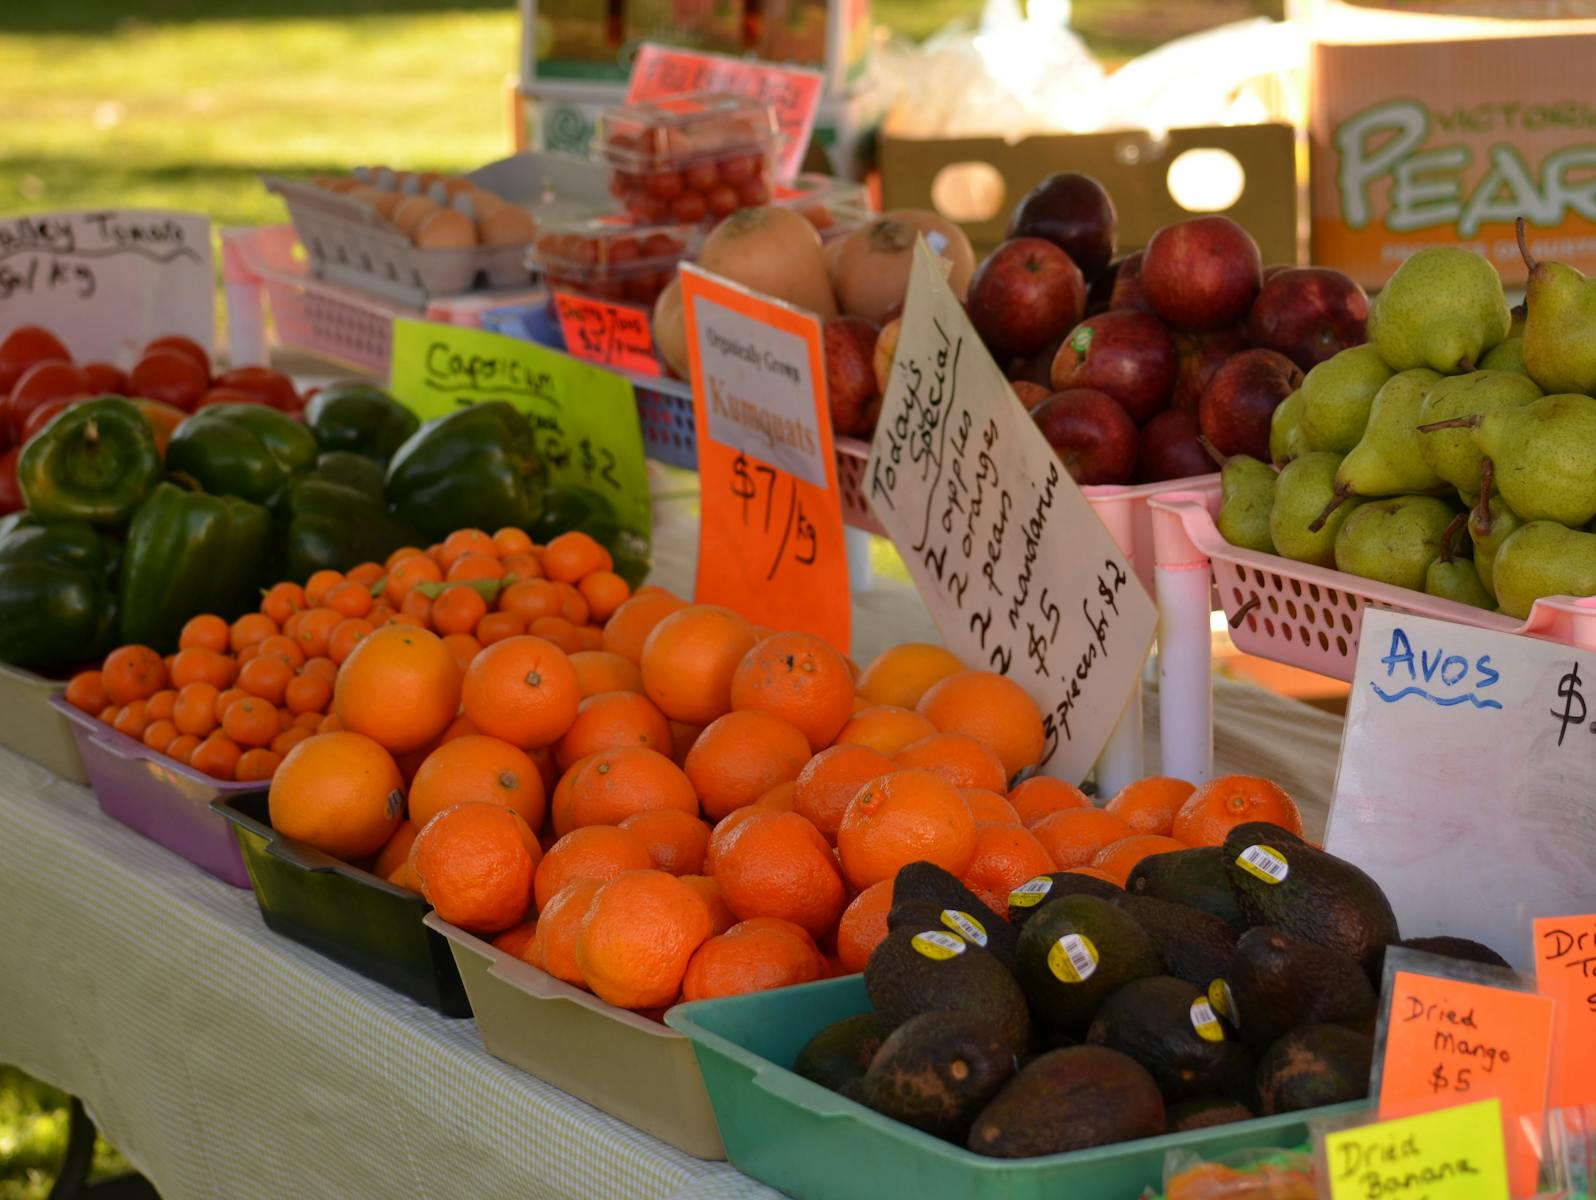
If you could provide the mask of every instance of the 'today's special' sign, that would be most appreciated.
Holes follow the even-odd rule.
[[[1024,687],[1042,710],[1048,739],[1043,772],[1077,783],[1089,773],[1134,690],[1156,629],[1156,610],[1116,544],[1010,389],[1008,382],[981,342],[922,239],[916,246],[901,334],[864,477],[866,499],[904,558],[948,647],[968,665],[1008,674]]]

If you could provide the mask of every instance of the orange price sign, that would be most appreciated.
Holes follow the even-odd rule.
[[[1537,1131],[1546,1105],[1555,1003],[1548,997],[1498,986],[1398,971],[1392,979],[1379,1098],[1379,1116],[1386,1120],[1496,1098],[1501,1104],[1513,1195],[1534,1195],[1538,1169],[1538,1152],[1523,1122],[1528,1117]]]
[[[820,324],[815,316],[738,286],[684,263],[681,274],[694,406],[701,495],[701,518],[696,599],[736,609],[761,625],[817,633],[846,654],[851,646],[851,608],[842,516],[826,391]]]
[[[1533,943],[1537,985],[1540,995],[1552,997],[1557,1002],[1548,1108],[1596,1105],[1596,976],[1596,914],[1576,917],[1540,918],[1534,921]]]
[[[566,349],[573,357],[637,375],[656,376],[661,374],[651,335],[649,313],[642,309],[559,291],[552,294]]]

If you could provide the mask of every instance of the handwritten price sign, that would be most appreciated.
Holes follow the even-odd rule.
[[[660,372],[649,325],[649,313],[641,309],[562,292],[552,294],[567,351],[577,358],[637,375],[658,376]]]
[[[1367,1125],[1327,1134],[1324,1139],[1330,1200],[1504,1200],[1509,1193],[1500,1104],[1493,1100]]]
[[[769,626],[816,632],[845,653],[850,649],[851,612],[842,517],[825,384],[820,327],[817,318],[684,264],[681,271],[695,411],[701,498],[701,519],[696,596],[702,602],[727,605]]]
[[[1551,997],[1558,1003],[1548,1108],[1596,1105],[1596,915],[1536,919],[1534,926],[1534,956],[1537,986],[1542,995]]]

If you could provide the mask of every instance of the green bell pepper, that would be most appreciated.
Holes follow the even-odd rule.
[[[118,548],[85,520],[45,521],[26,514],[0,534],[0,662],[52,673],[97,660],[114,646],[117,623],[115,576],[118,559]]]
[[[175,430],[167,448],[167,470],[193,478],[201,489],[213,495],[227,495],[274,507],[284,500],[294,479],[313,468],[319,451],[315,436],[299,421],[265,405],[249,403],[224,403],[205,407],[183,421]]]
[[[377,386],[359,381],[339,381],[322,388],[311,399],[304,410],[304,420],[323,452],[346,451],[362,455],[386,466],[400,446],[419,429],[419,418]]]
[[[490,532],[506,526],[529,529],[540,517],[547,472],[537,452],[533,427],[527,418],[506,402],[492,401],[472,405],[426,423],[399,448],[389,466],[386,483],[389,503],[394,513],[428,540],[437,541],[456,529],[474,527]]]
[[[81,520],[105,527],[122,528],[162,476],[162,462],[149,423],[132,403],[123,398],[107,396],[66,407],[23,449],[17,465],[20,490],[29,511],[42,520]]]
[[[271,537],[271,517],[265,508],[240,498],[188,491],[171,483],[161,483],[137,513],[129,529],[119,589],[120,636],[123,643],[141,643],[164,653],[174,650],[183,624],[195,615],[212,612],[230,620],[256,607],[266,577]]]
[[[285,578],[301,583],[319,569],[345,571],[365,561],[383,562],[391,552],[414,538],[388,510],[384,494],[384,469],[371,459],[350,452],[334,451],[320,455],[315,471],[294,483],[287,502],[288,521],[283,550]]]

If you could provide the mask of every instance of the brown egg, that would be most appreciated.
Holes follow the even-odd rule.
[[[527,211],[515,205],[505,204],[502,208],[479,219],[479,231],[482,243],[486,245],[517,245],[531,242],[536,237],[536,223]]]
[[[473,187],[470,191],[463,193],[470,201],[475,217],[479,220],[495,213],[505,207],[506,203],[494,193],[481,188]]]
[[[440,210],[438,205],[423,195],[405,195],[390,218],[396,227],[413,238],[416,230],[424,219]]]
[[[416,246],[423,249],[455,249],[473,247],[477,243],[476,232],[470,219],[459,213],[449,209],[438,209],[422,221],[412,236]]]
[[[398,208],[407,198],[398,192],[376,189],[379,197],[371,201],[373,207],[382,218],[391,222]]]
[[[378,201],[389,195],[374,187],[363,184],[342,193],[348,197],[361,202],[375,208]]]
[[[333,177],[324,185],[327,189],[336,193],[349,193],[362,186],[359,181],[351,177]]]

